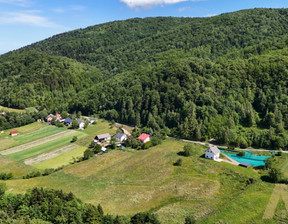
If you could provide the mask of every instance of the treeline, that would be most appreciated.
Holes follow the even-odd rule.
[[[35,122],[38,119],[44,119],[47,112],[43,111],[39,112],[28,113],[30,112],[25,113],[11,112],[2,112],[0,111],[3,114],[0,114],[0,130],[4,130],[18,127]]]
[[[101,205],[96,206],[84,203],[79,199],[75,197],[72,193],[65,193],[61,190],[54,190],[39,188],[35,188],[24,194],[13,195],[11,194],[5,194],[6,187],[4,183],[0,183],[0,223],[7,224],[15,223],[20,224],[56,224],[75,223],[80,224],[84,223],[95,224],[149,224],[161,224],[154,214],[150,213],[138,213],[132,217],[105,215]]]

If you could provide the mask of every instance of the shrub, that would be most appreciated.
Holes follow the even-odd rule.
[[[73,139],[72,137],[71,143],[75,142],[79,139],[78,138],[77,136],[73,136]]]
[[[236,155],[241,156],[245,156],[245,152],[243,151],[241,151]]]
[[[182,164],[183,160],[181,158],[177,160],[174,164],[174,166],[182,166]]]
[[[101,150],[102,146],[98,144],[97,143],[93,149],[93,151],[95,154],[101,152]]]
[[[148,142],[147,142],[142,145],[142,149],[147,149],[152,146],[152,142],[150,141]]]
[[[275,183],[279,183],[282,179],[283,175],[280,169],[272,168],[271,169],[269,172],[269,177],[271,181],[271,182]]]
[[[194,155],[196,153],[196,149],[194,144],[186,144],[183,149],[184,149],[183,154],[184,156],[188,157]]]
[[[86,160],[87,160],[92,157],[94,156],[94,152],[90,149],[86,149],[88,150],[85,150],[83,159]]]
[[[13,174],[11,173],[0,173],[0,180],[9,180],[13,178]]]

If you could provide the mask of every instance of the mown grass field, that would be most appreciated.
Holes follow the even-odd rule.
[[[69,152],[63,154],[54,158],[50,159],[47,160],[34,165],[32,166],[38,169],[43,170],[49,168],[57,168],[61,166],[69,165],[72,161],[73,163],[73,158],[82,157],[84,152],[87,148],[88,147],[84,147],[78,146],[77,148]]]
[[[99,202],[103,207],[105,212],[112,214],[122,214],[129,215],[137,212],[149,210],[157,214],[162,223],[184,223],[185,216],[194,215],[200,223],[275,223],[275,220],[263,220],[262,218],[274,187],[272,184],[261,181],[259,174],[251,168],[248,169],[224,163],[215,162],[201,158],[206,148],[199,146],[196,154],[191,157],[181,157],[177,153],[182,150],[184,143],[167,138],[161,145],[145,150],[130,152],[115,150],[83,162],[68,166],[62,170],[49,176],[34,178],[26,180],[11,180],[6,182],[10,191],[14,193],[22,193],[33,187],[46,187],[71,191],[83,201],[97,205]],[[182,167],[176,167],[172,164],[179,158],[183,159]],[[253,178],[256,182],[247,186],[247,178]],[[44,162],[36,168],[42,168],[46,167]],[[88,129],[86,132],[92,135],[92,131]]]
[[[55,140],[51,141],[48,142],[22,151],[7,155],[7,157],[18,160],[24,160],[28,158],[34,157],[43,153],[45,153],[64,146],[70,144],[73,137],[74,136],[80,137],[85,135],[84,133],[80,132],[77,131],[77,132],[71,134],[64,137],[61,137]]]
[[[60,132],[66,130],[65,128],[58,128],[54,126],[49,126],[48,124],[44,123],[36,123],[38,122],[21,127],[8,130],[5,130],[3,134],[0,135],[0,151],[3,150],[20,145],[40,139]],[[10,130],[17,130],[19,134],[18,136],[11,137],[10,134]]]

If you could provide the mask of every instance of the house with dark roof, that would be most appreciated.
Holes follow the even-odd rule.
[[[66,118],[64,121],[64,125],[69,126],[71,126],[73,121],[71,118]]]
[[[220,150],[216,147],[218,146],[212,146],[207,150],[206,150],[205,154],[205,158],[215,160],[219,159],[220,155]]]
[[[121,133],[120,132],[116,134],[115,137],[117,142],[122,142],[126,140],[127,139],[127,135],[123,133]]]
[[[139,140],[143,143],[145,143],[149,141],[150,141],[150,135],[145,133],[143,133],[138,137],[138,141]]]

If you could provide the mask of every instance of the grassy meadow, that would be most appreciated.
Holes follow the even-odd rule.
[[[27,111],[25,110],[19,109],[15,109],[2,106],[0,106],[0,111],[9,112],[24,113]]]
[[[67,192],[71,191],[83,201],[97,205],[99,202],[103,207],[105,212],[111,214],[123,214],[127,215],[149,210],[157,214],[162,223],[184,223],[185,216],[194,215],[200,223],[240,223],[263,223],[273,223],[273,220],[263,220],[262,218],[274,187],[274,184],[262,182],[258,173],[251,168],[244,168],[224,163],[216,162],[202,158],[206,148],[199,145],[193,157],[183,157],[176,154],[183,149],[185,143],[167,138],[161,145],[145,150],[130,152],[115,150],[83,162],[67,166],[62,170],[49,176],[34,178],[26,180],[11,180],[6,182],[10,191],[14,193],[22,193],[35,186],[62,189]],[[178,158],[183,158],[183,165],[178,167],[172,165]],[[45,168],[49,161],[33,166],[41,169]],[[254,178],[255,184],[247,184],[248,178]],[[58,164],[56,158],[50,162]],[[86,133],[90,132],[89,128]]]

